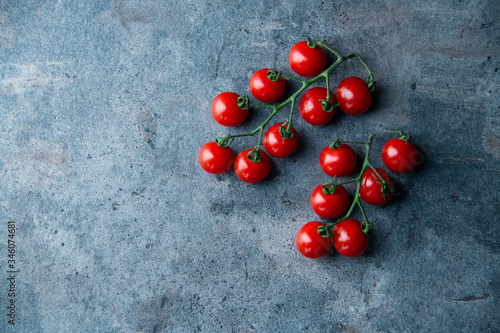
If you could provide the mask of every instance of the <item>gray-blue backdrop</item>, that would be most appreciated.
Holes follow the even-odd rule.
[[[500,271],[498,171],[500,153],[499,42],[499,1],[147,1],[1,1],[0,13],[0,332],[500,332]],[[262,183],[251,185],[241,182],[232,171],[220,176],[209,175],[198,166],[198,151],[203,144],[230,131],[215,123],[209,109],[216,94],[227,90],[249,95],[248,80],[255,70],[269,66],[290,75],[288,52],[298,36],[320,37],[342,54],[359,52],[374,72],[378,86],[371,109],[361,116],[350,116],[337,111],[331,123],[318,128],[305,123],[296,111],[293,123],[301,136],[298,148],[289,158],[273,160],[271,175]],[[378,221],[366,253],[357,259],[347,259],[331,251],[327,257],[313,261],[300,256],[295,247],[295,234],[305,222],[319,219],[310,208],[309,197],[313,187],[328,180],[317,164],[320,150],[334,139],[365,140],[372,131],[408,130],[425,156],[425,162],[410,175],[392,175],[401,194],[383,207],[365,207],[369,217]],[[329,81],[332,89],[346,76],[367,74],[359,63],[351,59],[336,70]],[[252,130],[268,115],[268,109],[252,107],[247,122],[229,132],[236,134]],[[8,272],[8,220],[15,221],[15,273]],[[231,144],[236,152],[255,145],[257,138],[242,138]],[[374,141],[372,162],[381,166],[380,151],[387,137]],[[7,322],[11,298],[15,300],[15,327]],[[8,296],[10,274],[14,274],[15,297]],[[276,121],[287,118],[289,110],[277,115]],[[289,83],[287,95],[297,86]]]

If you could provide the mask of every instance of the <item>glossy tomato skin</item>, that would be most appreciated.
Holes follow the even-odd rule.
[[[336,94],[338,98],[340,109],[349,114],[354,115],[362,114],[368,110],[370,106],[372,101],[372,97],[370,92],[365,81],[358,77],[349,77],[340,82],[336,90]]]
[[[357,257],[364,253],[368,245],[368,238],[362,230],[361,226],[361,222],[355,219],[349,219],[342,221],[335,226],[333,232],[333,244],[338,253],[344,256],[349,257]]]
[[[411,171],[415,166],[418,160],[418,152],[416,148],[412,143],[398,138],[395,138],[388,141],[384,146],[382,150],[382,160],[384,164],[387,168],[393,172],[398,173],[405,173]]]
[[[382,185],[378,181],[375,172],[369,167],[364,173],[362,178],[360,191],[359,193],[361,198],[367,203],[371,205],[382,205],[388,202],[391,198],[391,194],[387,194],[385,199],[382,192]],[[390,189],[394,190],[394,185],[392,180],[386,171],[376,168],[377,171],[380,175],[389,185]]]
[[[318,185],[313,191],[310,197],[310,203],[313,210],[317,215],[323,218],[328,219],[334,218],[340,216],[345,212],[349,205],[349,197],[348,193],[345,188],[341,185],[337,185],[335,189],[335,193],[331,194],[326,194],[323,192],[322,185]]]
[[[221,147],[215,142],[209,142],[204,145],[201,149],[199,153],[199,161],[202,168],[209,173],[214,174],[221,174],[226,172],[230,170],[233,165],[234,161],[234,154],[233,150],[229,147]]]
[[[335,111],[334,109],[330,112],[323,110],[321,100],[326,100],[327,94],[326,88],[320,87],[315,87],[308,90],[302,97],[300,101],[299,107],[299,111],[303,119],[308,123],[312,125],[319,126],[325,124],[332,119]],[[335,102],[334,96],[330,92],[330,101]]]
[[[266,150],[270,155],[274,157],[281,158],[289,156],[296,148],[298,144],[298,133],[292,125],[290,129],[293,134],[292,138],[287,138],[283,139],[280,133],[280,128],[285,124],[282,122],[273,125],[268,129],[264,135],[263,139],[263,143]]]
[[[327,60],[326,54],[321,46],[315,46],[313,49],[309,46],[307,41],[302,41],[295,44],[290,51],[289,56],[289,63],[292,70],[299,75],[306,77],[313,77],[318,75],[322,72],[325,67]]]
[[[271,165],[271,161],[268,155],[264,151],[260,150],[261,158],[261,162],[254,162],[249,159],[247,155],[254,148],[249,148],[239,153],[236,157],[234,163],[234,169],[236,174],[239,178],[245,182],[250,183],[256,183],[261,181],[266,178],[270,171]]]
[[[259,70],[253,74],[250,80],[250,90],[252,94],[257,100],[268,103],[274,102],[278,100],[283,96],[285,89],[285,83],[284,78],[280,77],[275,81],[270,80],[267,75],[269,68],[265,68]]]
[[[356,156],[355,152],[352,147],[346,144],[341,143],[339,147],[331,149],[329,146],[325,147],[320,154],[319,161],[321,169],[328,175],[332,177],[343,177],[349,175],[354,169],[356,165]]]
[[[211,110],[213,118],[221,125],[230,127],[239,125],[244,122],[248,114],[248,109],[243,109],[239,107],[237,102],[240,95],[232,92],[224,92],[216,96],[211,106]]]
[[[296,237],[296,245],[300,253],[306,257],[314,259],[319,258],[326,255],[331,248],[332,240],[332,236],[327,237],[323,237],[319,235],[317,231],[319,226],[326,226],[322,223],[317,221],[311,221],[302,226],[298,233]]]

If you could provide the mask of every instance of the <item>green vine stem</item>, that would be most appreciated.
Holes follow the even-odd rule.
[[[301,87],[284,101],[277,105],[268,104],[248,99],[245,95],[245,99],[241,101],[244,101],[245,105],[255,105],[268,108],[272,110],[269,116],[256,128],[252,131],[247,133],[233,135],[229,134],[224,137],[217,137],[216,141],[219,145],[228,146],[235,138],[242,137],[253,136],[259,132],[259,138],[254,150],[259,151],[261,145],[265,127],[276,114],[287,105],[291,103],[289,118],[287,121],[289,132],[292,122],[292,118],[294,110],[295,101],[300,94],[312,84],[323,78],[325,79],[326,83],[327,95],[325,104],[331,103],[329,96],[329,88],[328,79],[331,72],[343,62],[352,58],[357,58],[369,72],[369,77],[367,81],[367,84],[371,92],[375,88],[373,78],[373,74],[361,57],[356,53],[345,56],[340,55],[339,53],[326,45],[323,40],[313,40],[308,38],[311,43],[321,46],[335,55],[337,58],[334,63],[329,66],[321,73],[314,77],[307,80],[283,74],[284,73],[278,72],[279,76],[287,80],[293,80],[301,83]],[[329,106],[331,110],[338,105],[332,105]]]
[[[364,218],[362,225],[363,232],[367,233],[372,229],[373,225],[369,220],[362,205],[360,198],[360,194],[361,184],[364,173],[367,168],[371,168],[376,173],[378,180],[383,187],[383,188],[388,186],[387,182],[383,179],[370,162],[369,157],[370,152],[373,141],[376,136],[386,134],[398,134],[401,139],[411,137],[407,133],[400,131],[385,131],[381,132],[378,132],[371,134],[367,142],[349,141],[338,139],[331,143],[330,146],[332,147],[341,143],[347,143],[364,145],[366,150],[362,167],[360,173],[356,178],[346,181],[334,184],[337,186],[356,182],[356,192],[352,203],[346,215],[341,219],[331,224],[324,226],[320,229],[318,229],[318,233],[325,238],[331,235],[333,227],[342,221],[349,219],[354,210],[355,207],[358,206]]]

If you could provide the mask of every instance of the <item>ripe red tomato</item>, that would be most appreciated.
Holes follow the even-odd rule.
[[[326,100],[327,94],[326,88],[320,87],[315,87],[308,90],[302,97],[299,106],[299,110],[302,117],[307,123],[317,126],[326,124],[329,120],[330,121],[334,114],[334,107],[330,112],[324,111],[322,104],[322,100]],[[330,100],[334,105],[335,101],[334,96],[330,93]]]
[[[201,149],[199,153],[199,161],[202,168],[206,171],[213,174],[221,174],[226,172],[230,170],[233,165],[234,159],[234,154],[233,150],[229,147],[221,147],[215,142],[209,142],[204,145]]]
[[[316,46],[313,48],[309,46],[307,41],[302,41],[295,44],[290,51],[289,56],[289,63],[293,71],[298,74],[305,77],[311,77],[319,75],[325,67],[327,60],[326,54],[321,46]]]
[[[414,168],[418,160],[418,152],[416,148],[412,143],[398,138],[395,138],[388,141],[384,146],[382,150],[382,160],[384,164],[387,168],[393,172],[398,173],[404,173],[408,172]]]
[[[211,110],[213,118],[221,125],[226,126],[236,126],[241,124],[246,119],[248,112],[248,108],[243,109],[238,106],[238,98],[241,96],[232,92],[224,92],[216,96],[211,106]]]
[[[321,169],[328,175],[332,177],[342,177],[346,176],[351,173],[354,169],[356,164],[356,156],[355,152],[352,147],[346,144],[341,143],[339,147],[331,149],[329,146],[325,147],[320,154],[319,161]]]
[[[374,171],[370,168],[364,171],[361,183],[360,193],[360,197],[367,203],[371,205],[381,205],[387,203],[390,199],[392,195],[388,193],[384,196],[382,183],[380,184],[378,177]],[[394,191],[394,187],[393,182],[387,172],[381,169],[375,168],[385,182],[387,182],[389,189],[388,187],[387,191]]]
[[[252,94],[256,99],[260,101],[269,103],[274,102],[280,99],[284,93],[285,89],[285,83],[284,78],[280,77],[275,81],[270,80],[267,75],[269,69],[265,68],[259,70],[253,74],[250,80],[250,90]]]
[[[310,197],[310,203],[313,210],[316,214],[323,218],[328,219],[337,217],[341,215],[345,212],[349,205],[349,197],[348,193],[342,185],[337,185],[334,193],[330,194],[325,194],[323,190],[323,185],[318,185],[313,191]]]
[[[264,134],[263,143],[266,150],[270,155],[274,157],[281,158],[285,157],[289,155],[294,151],[298,144],[298,135],[296,131],[292,125],[290,129],[293,134],[291,138],[283,138],[280,132],[280,127],[282,127],[284,123],[283,122],[272,125]]]
[[[361,226],[361,222],[355,219],[349,219],[342,221],[335,226],[333,232],[333,244],[338,253],[344,256],[349,257],[355,257],[359,256],[364,253],[368,245],[368,239],[367,235],[363,232]]]
[[[336,90],[336,94],[338,98],[340,109],[349,114],[354,115],[360,114],[366,112],[370,106],[372,101],[372,97],[370,92],[365,81],[358,77],[349,77],[341,81]]]
[[[332,236],[323,237],[317,232],[319,226],[326,226],[322,223],[317,221],[311,221],[302,226],[298,233],[296,237],[296,245],[300,253],[306,257],[315,259],[326,255],[331,247],[332,241]]]
[[[266,178],[270,171],[271,165],[271,161],[267,154],[264,151],[260,150],[261,159],[259,162],[255,162],[251,161],[247,155],[254,148],[249,148],[239,153],[236,157],[234,162],[234,166],[235,172],[238,177],[245,182],[250,183],[256,183],[261,181]]]

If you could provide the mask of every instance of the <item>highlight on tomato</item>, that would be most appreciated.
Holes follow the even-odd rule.
[[[343,177],[349,175],[354,169],[356,165],[356,156],[355,152],[352,147],[347,144],[342,143],[336,144],[335,142],[325,147],[320,154],[319,160],[320,166],[323,171],[324,172],[331,177]]]
[[[369,108],[372,102],[372,97],[367,85],[365,81],[358,77],[349,77],[341,81],[336,90],[336,95],[338,99],[340,109],[345,112],[352,115],[357,115],[366,112]]]
[[[239,153],[236,157],[234,161],[234,169],[236,174],[239,178],[245,182],[250,183],[256,183],[261,181],[265,179],[269,173],[271,168],[271,161],[269,157],[265,152],[260,150],[256,150],[253,148],[249,148]]]
[[[375,169],[381,177],[381,178],[375,173],[373,169],[369,168],[364,173],[361,182],[361,187],[359,193],[362,200],[371,205],[382,205],[388,202],[392,196],[394,192],[394,185],[392,180],[388,173],[382,169],[376,167]]]
[[[234,153],[232,149],[228,146],[224,147],[219,146],[216,142],[208,142],[200,149],[199,156],[199,162],[202,168],[207,172],[213,174],[221,174],[225,173],[230,170],[233,165],[234,161]]]
[[[313,210],[317,215],[323,218],[328,219],[339,217],[341,215],[346,211],[349,205],[349,195],[346,189],[341,185],[331,183],[319,185],[312,191],[310,198],[310,203]]]
[[[302,41],[295,44],[289,52],[289,63],[292,70],[299,75],[306,77],[313,77],[319,75],[324,70],[327,60],[326,54],[321,46],[306,41]]]
[[[211,111],[212,115],[216,122],[221,125],[230,127],[237,126],[244,122],[248,114],[248,99],[236,93],[232,92],[223,92],[217,96],[212,103],[211,107]]]
[[[384,146],[382,150],[382,160],[385,166],[391,171],[395,173],[406,173],[410,171],[414,168],[417,163],[418,159],[418,152],[415,146],[410,142],[399,138],[395,138],[388,141]]]
[[[283,96],[285,89],[285,81],[278,73],[267,68],[259,70],[253,74],[250,80],[249,84],[251,93],[256,99],[260,101],[269,103],[274,102],[278,100]]]
[[[332,236],[325,237],[321,236],[318,232],[318,228],[321,226],[325,227],[325,224],[317,221],[311,221],[302,226],[298,232],[296,238],[296,244],[297,248],[301,254],[308,258],[316,259],[322,257],[326,255],[330,249],[332,244]]]
[[[294,127],[287,124],[286,125],[282,122],[280,122],[271,126],[265,133],[263,138],[263,142],[265,150],[272,156],[278,158],[283,158],[289,156],[296,148],[298,144],[299,137],[297,132]]]
[[[308,123],[317,126],[323,125],[330,121],[334,115],[335,109],[334,107],[335,99],[331,92],[329,94],[329,99],[327,99],[327,89],[322,87],[314,87],[305,92],[300,101],[299,108],[300,116]]]
[[[355,219],[348,219],[340,222],[334,227],[333,234],[333,245],[337,252],[343,256],[350,257],[357,257],[364,253],[368,245],[368,237],[362,229],[362,223]]]

